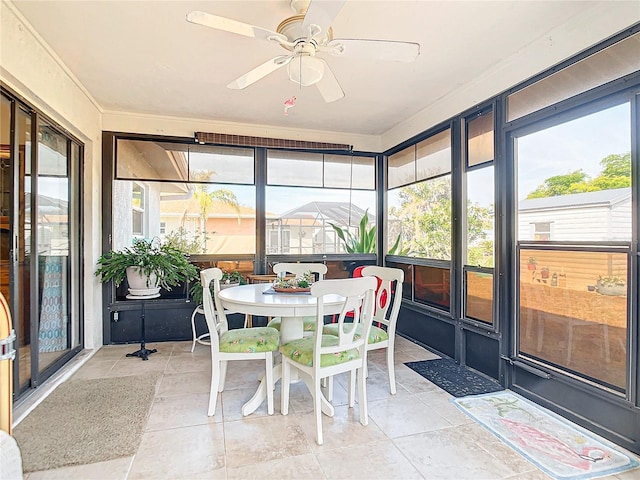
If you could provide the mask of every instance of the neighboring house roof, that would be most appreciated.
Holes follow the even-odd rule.
[[[631,198],[631,188],[614,189],[549,197],[523,200],[519,202],[519,211],[546,210],[554,209],[591,207],[596,206],[604,206],[609,207]]]
[[[175,200],[163,199],[160,203],[161,216],[174,215],[179,215],[200,216],[200,204],[196,197],[190,197],[192,198]],[[256,209],[244,206],[239,206],[239,213],[234,207],[219,201],[214,200],[209,208],[208,215],[209,218],[234,217],[240,216],[254,218]]]
[[[312,219],[316,221],[322,221],[334,223],[341,225],[357,225],[365,214],[365,210],[349,202],[326,202],[314,201],[288,211],[276,218],[281,220],[298,219]],[[369,221],[375,223],[375,215],[368,213]]]
[[[69,204],[67,200],[52,197],[40,194],[38,194],[37,199],[38,214],[43,215],[60,215],[67,216],[69,212]],[[31,211],[31,196],[29,193],[25,193],[25,207],[27,211]]]

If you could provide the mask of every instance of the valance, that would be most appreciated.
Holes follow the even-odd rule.
[[[195,132],[195,138],[198,143],[203,144],[216,144],[240,146],[251,147],[263,147],[330,151],[346,151],[350,152],[354,149],[352,145],[332,143],[314,142],[296,140],[260,137],[215,133],[202,132]]]

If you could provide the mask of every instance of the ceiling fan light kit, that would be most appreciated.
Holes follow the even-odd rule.
[[[323,61],[312,56],[300,55],[289,62],[288,67],[289,79],[293,82],[298,84],[304,87],[313,85],[319,82],[323,78],[325,69],[325,64]]]
[[[275,32],[234,20],[198,11],[187,14],[187,21],[211,28],[275,43],[292,53],[288,55],[277,56],[253,69],[226,86],[232,89],[242,89],[247,87],[286,65],[289,79],[302,87],[316,85],[320,94],[326,102],[332,102],[344,97],[344,93],[331,69],[325,60],[316,57],[316,54],[327,54],[338,57],[355,57],[407,62],[415,60],[419,54],[420,45],[416,43],[383,40],[347,39],[334,39],[331,24],[346,2],[345,0],[327,2],[304,0],[290,0],[290,7],[297,14],[283,20],[278,26]]]

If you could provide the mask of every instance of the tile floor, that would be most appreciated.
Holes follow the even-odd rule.
[[[397,395],[391,396],[388,391],[384,350],[369,354],[368,392],[370,421],[366,427],[359,423],[357,410],[346,407],[345,377],[337,379],[334,400],[336,413],[333,418],[323,417],[324,446],[315,444],[315,428],[310,395],[302,383],[292,385],[290,413],[286,417],[280,414],[279,386],[275,390],[276,414],[268,416],[265,403],[253,415],[242,418],[241,406],[254,392],[263,367],[261,361],[230,362],[226,386],[214,417],[207,417],[210,367],[209,347],[197,345],[194,353],[190,352],[191,342],[162,343],[148,346],[160,350],[145,362],[135,358],[126,358],[125,354],[136,349],[135,345],[103,347],[74,374],[74,378],[116,377],[151,372],[161,372],[149,418],[139,449],[134,456],[100,463],[25,474],[25,480],[59,479],[69,480],[128,479],[297,479],[501,479],[536,480],[549,478],[537,468],[459,411],[449,400],[451,396],[405,366],[403,362],[437,358],[434,354],[400,337],[396,347]],[[638,470],[608,478],[622,480],[638,479],[640,474]]]

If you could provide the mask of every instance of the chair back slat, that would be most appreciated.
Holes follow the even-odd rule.
[[[401,269],[376,266],[367,266],[362,271],[363,276],[376,276],[380,281],[376,294],[375,303],[374,322],[379,322],[395,330],[395,324],[397,320],[402,300],[402,296],[404,276],[404,271]]]
[[[365,277],[361,278],[353,278],[318,281],[311,286],[311,295],[317,297],[317,326],[314,340],[315,344],[313,365],[318,368],[321,364],[320,359],[321,355],[334,353],[352,349],[359,349],[363,358],[366,354],[366,343],[373,318],[374,298],[374,293],[377,283],[374,277]],[[339,295],[345,298],[341,311],[338,317],[338,345],[329,347],[322,347],[322,333],[324,321],[324,296],[331,294]],[[353,312],[353,324],[344,322],[348,312]],[[362,335],[355,340],[355,331],[360,324]]]
[[[201,270],[200,275],[201,282],[203,289],[203,308],[208,329],[211,336],[211,344],[217,348],[219,341],[219,336],[226,332],[228,329],[227,319],[219,298],[220,284],[223,274],[222,269],[214,268],[205,269]],[[211,282],[214,282],[214,294],[212,295],[210,288]]]
[[[273,266],[273,273],[277,275],[281,273],[289,273],[296,276],[300,276],[309,271],[310,271],[318,276],[318,280],[323,280],[324,276],[327,272],[327,265],[320,263],[278,263]]]

